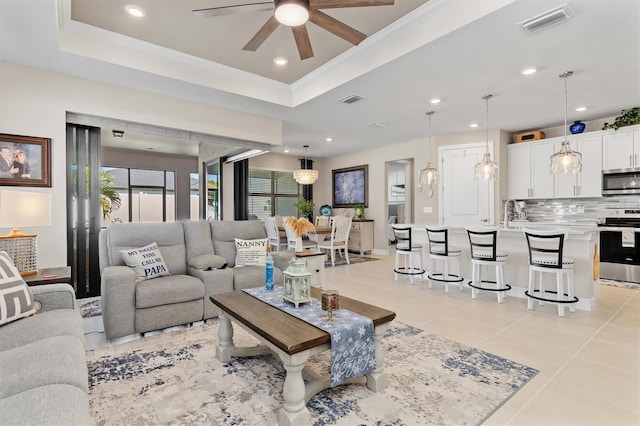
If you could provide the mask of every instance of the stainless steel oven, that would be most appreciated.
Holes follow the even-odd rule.
[[[603,228],[600,232],[600,278],[640,283],[640,208],[616,208],[614,209],[605,209],[605,222],[601,224]]]
[[[640,169],[623,169],[621,170],[615,170],[603,171],[602,180],[602,192],[603,196],[619,195],[624,194],[640,194]]]

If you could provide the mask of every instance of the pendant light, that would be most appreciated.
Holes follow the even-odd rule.
[[[491,156],[489,152],[489,101],[493,96],[492,94],[488,94],[482,97],[486,104],[486,150],[482,161],[475,165],[475,175],[476,179],[489,180],[495,180],[497,176],[498,166],[496,163],[491,160]]]
[[[565,91],[565,104],[564,127],[564,140],[559,151],[550,157],[550,172],[553,174],[560,174],[577,173],[581,171],[582,167],[582,154],[579,152],[571,150],[570,144],[567,138],[567,110],[568,106],[567,85],[567,79],[574,73],[571,71],[567,71],[559,75],[559,77],[564,79]]]
[[[437,182],[439,175],[439,171],[433,165],[431,161],[427,161],[426,167],[420,171],[420,183],[422,187],[427,187],[427,195],[432,198],[434,194],[434,186]],[[429,119],[429,129],[428,144],[427,148],[429,153],[428,158],[430,157],[431,141],[431,118],[435,111],[427,111],[426,114]]]
[[[318,178],[318,171],[311,169],[306,169],[302,169],[296,170],[293,173],[294,178],[298,184],[305,185],[310,185],[314,183]],[[307,162],[306,155],[307,149],[310,145],[304,145],[305,151],[304,163],[304,167],[307,167]]]

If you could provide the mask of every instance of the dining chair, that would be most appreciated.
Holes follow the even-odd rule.
[[[316,216],[315,221],[315,226],[330,226],[330,216]]]
[[[321,249],[330,250],[331,254],[331,260],[332,266],[335,266],[335,256],[337,251],[343,250],[347,263],[350,264],[348,252],[348,244],[351,227],[352,217],[347,217],[337,216],[333,218],[331,236],[330,238],[318,243],[318,248]]]
[[[303,249],[309,249],[316,248],[317,245],[316,242],[306,239],[302,239],[303,238],[297,236],[293,228],[288,224],[284,222],[284,227],[286,235],[287,241],[287,250],[296,250],[298,238],[302,238],[301,239],[303,245]]]
[[[286,238],[282,238],[278,229],[276,223],[275,217],[269,216],[264,218],[264,221],[266,230],[269,241],[269,245],[273,247],[277,251],[282,249],[286,249],[288,245]]]

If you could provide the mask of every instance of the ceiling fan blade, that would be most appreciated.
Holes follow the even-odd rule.
[[[301,25],[299,26],[291,27],[297,47],[301,60],[313,57],[314,56],[310,41],[307,30],[305,25]]]
[[[243,50],[252,51],[256,51],[261,45],[273,32],[279,25],[279,23],[275,17],[276,16],[269,17],[269,19],[243,48]]]
[[[199,17],[224,16],[235,14],[249,13],[273,10],[274,8],[274,1],[269,1],[269,2],[242,4],[218,7],[192,10],[193,14]]]
[[[309,19],[311,22],[321,27],[337,36],[354,45],[357,45],[363,41],[367,36],[364,34],[347,25],[324,13],[314,9],[311,9]]]
[[[356,7],[379,6],[390,5],[394,5],[394,0],[310,0],[310,7],[316,9],[339,8]]]

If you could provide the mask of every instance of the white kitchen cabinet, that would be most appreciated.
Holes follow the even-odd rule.
[[[554,176],[554,198],[593,197],[598,197],[602,196],[602,179],[601,175],[602,165],[602,134],[591,135],[587,134],[572,135],[568,137],[569,142],[572,150],[582,153],[582,172],[574,174],[558,174]],[[561,147],[564,137],[556,138],[554,152],[558,152]]]
[[[359,251],[362,256],[366,251],[373,252],[374,232],[374,220],[365,220],[363,221],[352,221],[349,237],[349,250]]]
[[[607,170],[622,169],[636,167],[640,167],[640,131],[637,126],[626,128],[622,128],[616,131],[610,130],[603,134],[603,169]]]
[[[553,177],[549,170],[550,158],[554,151],[554,145],[553,141],[536,141],[532,142],[509,145],[508,150],[509,163],[508,172],[508,188],[509,198],[514,199],[549,198],[553,197],[554,184]]]

